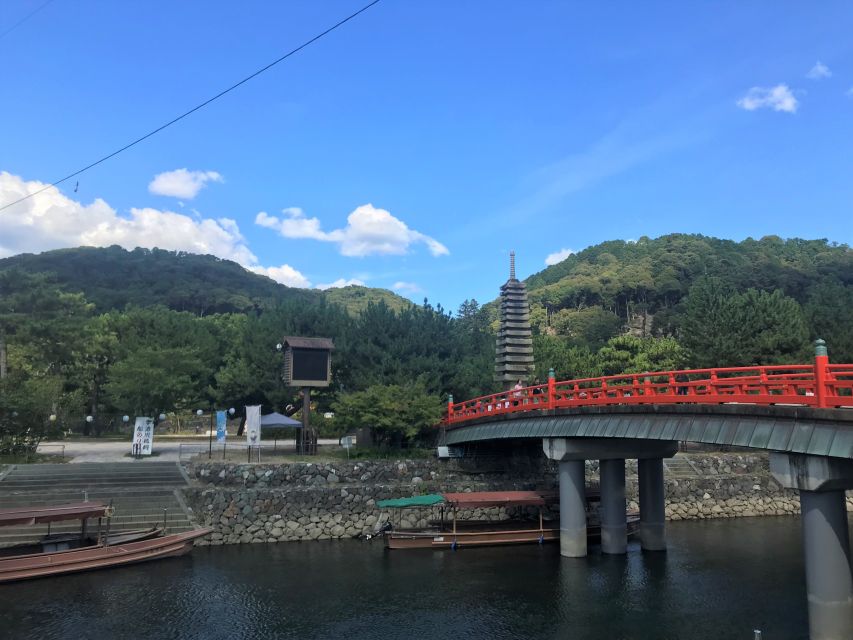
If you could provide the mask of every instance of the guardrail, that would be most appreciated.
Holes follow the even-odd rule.
[[[791,405],[821,408],[853,407],[853,364],[828,364],[826,355],[817,355],[814,365],[785,365],[700,369],[648,372],[580,379],[557,382],[551,370],[547,384],[536,385],[455,403],[449,399],[444,425],[456,425],[469,420],[496,415],[537,410],[588,406],[662,404],[724,404]]]

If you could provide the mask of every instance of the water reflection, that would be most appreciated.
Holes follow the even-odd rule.
[[[794,638],[807,636],[806,606],[798,520],[794,518],[758,518],[670,524],[668,552],[644,553],[632,542],[627,556],[604,556],[595,548],[586,559],[562,558],[554,545],[443,551],[385,552],[378,542],[365,543],[357,541],[199,548],[189,557],[113,570],[3,586],[0,590],[0,631],[4,638],[194,639],[247,638],[393,640],[415,638],[494,640],[533,638],[639,638],[751,638],[751,629],[760,627],[768,638]]]

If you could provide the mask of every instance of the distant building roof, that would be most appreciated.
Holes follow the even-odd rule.
[[[289,337],[283,337],[283,345],[298,348],[304,348],[315,349],[334,350],[334,345],[332,339],[326,338]]]

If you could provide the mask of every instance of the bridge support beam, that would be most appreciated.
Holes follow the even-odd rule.
[[[587,555],[587,530],[585,488],[585,461],[581,460],[560,461],[559,466],[560,529],[560,552],[563,557],[583,557]]]
[[[625,501],[625,459],[602,459],[600,463],[600,476],[601,498],[600,514],[601,522],[601,542],[602,552],[608,554],[624,554],[627,550],[627,529]]]
[[[771,453],[770,467],[773,477],[787,488],[794,488],[800,491],[810,634],[811,640],[827,640],[853,637],[853,576],[849,548],[849,533],[844,490],[853,488],[853,460],[801,454]]]
[[[666,550],[665,522],[665,498],[663,462],[662,458],[638,459],[639,500],[640,512],[640,535],[642,549],[650,551],[659,551]]]

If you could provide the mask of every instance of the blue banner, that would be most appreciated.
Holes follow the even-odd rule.
[[[226,411],[216,411],[216,436],[217,442],[224,443],[226,440],[227,431],[226,433]]]

